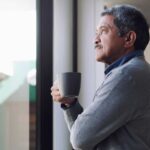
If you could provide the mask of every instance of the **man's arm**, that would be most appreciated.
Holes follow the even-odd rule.
[[[69,109],[65,110],[64,112],[67,123],[70,129],[72,146],[76,149],[88,150],[92,149],[99,143],[106,138],[112,133],[119,128],[125,124],[133,117],[134,107],[136,102],[134,97],[136,94],[135,88],[134,90],[135,83],[132,78],[132,77],[127,74],[119,73],[115,74],[110,75],[100,90],[96,94],[94,102],[86,109],[82,112],[82,108],[81,107],[78,103]]]
[[[83,108],[82,107],[79,103],[77,99],[75,102],[71,107],[67,108],[63,108],[64,110],[64,114],[65,120],[67,124],[69,130],[71,130],[72,126],[73,125],[75,120],[77,119],[78,115],[82,113],[83,112]]]

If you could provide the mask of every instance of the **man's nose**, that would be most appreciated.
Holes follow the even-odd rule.
[[[101,40],[99,36],[97,34],[94,41],[94,44],[99,44],[97,43],[101,42]]]

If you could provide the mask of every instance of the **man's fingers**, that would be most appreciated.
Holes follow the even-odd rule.
[[[60,104],[63,100],[63,97],[62,99],[58,86],[58,82],[59,81],[55,80],[53,86],[51,88],[51,93],[53,100],[53,101],[60,102]]]
[[[52,86],[51,89],[51,91],[55,91],[53,90],[59,91],[58,87],[54,86]]]
[[[59,96],[54,96],[53,99],[53,101],[57,102],[61,102],[62,98]]]
[[[61,96],[59,91],[52,91],[51,94],[53,96]]]

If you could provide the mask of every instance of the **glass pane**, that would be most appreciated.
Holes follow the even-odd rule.
[[[35,96],[36,80],[35,82],[36,74],[35,68],[36,54],[36,19],[35,4],[35,0],[21,0],[2,0],[0,3],[0,42],[1,40],[0,49],[0,104],[0,150],[35,150],[35,114],[35,102],[36,98]]]

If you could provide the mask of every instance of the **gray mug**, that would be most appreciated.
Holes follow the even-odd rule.
[[[60,92],[62,97],[78,97],[79,95],[80,88],[81,84],[81,73],[77,72],[65,72],[57,75],[59,88]]]

